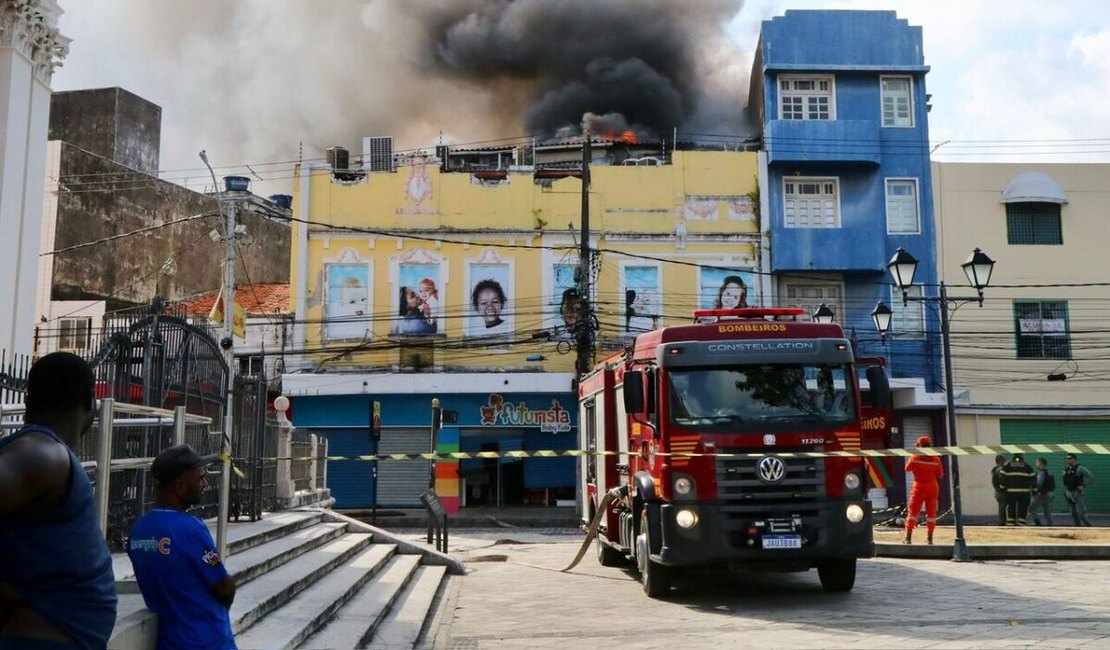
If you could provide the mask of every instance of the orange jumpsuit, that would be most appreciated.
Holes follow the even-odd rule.
[[[906,462],[905,469],[907,473],[912,472],[914,479],[910,494],[906,523],[907,534],[912,532],[917,523],[917,518],[923,505],[925,506],[927,530],[931,531],[935,530],[939,493],[939,480],[944,474],[943,466],[940,458],[933,456],[913,456]]]

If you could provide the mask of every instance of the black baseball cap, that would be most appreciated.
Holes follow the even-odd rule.
[[[151,472],[155,479],[160,483],[171,481],[182,474],[195,468],[210,464],[215,461],[216,457],[203,457],[196,453],[189,444],[180,444],[166,449],[159,453],[152,463]]]

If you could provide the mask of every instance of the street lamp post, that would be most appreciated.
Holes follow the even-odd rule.
[[[994,264],[993,260],[977,247],[961,266],[970,284],[977,292],[977,297],[949,297],[944,281],[939,282],[938,296],[908,296],[908,289],[911,285],[919,262],[900,246],[887,266],[898,288],[902,290],[904,306],[911,301],[938,305],[941,323],[947,418],[950,446],[958,446],[957,437],[951,355],[949,310],[955,311],[959,306],[971,302],[983,303],[983,290],[989,283]],[[961,490],[958,455],[951,457],[951,484],[955,533],[952,560],[960,562],[970,561],[963,529]],[[881,336],[885,336],[891,326],[892,310],[880,300],[871,315]],[[916,516],[915,512],[906,516]]]
[[[213,189],[220,213],[224,218],[225,268],[223,288],[223,299],[224,335],[220,343],[227,367],[226,388],[226,400],[223,430],[224,441],[223,448],[223,458],[220,485],[220,504],[217,523],[217,551],[221,557],[227,557],[227,527],[229,503],[232,444],[231,436],[233,428],[234,402],[234,379],[235,375],[233,343],[234,339],[233,320],[234,316],[235,212],[233,204],[224,205],[225,201],[220,194],[214,171],[204,149],[198,155],[209,171],[213,182]]]

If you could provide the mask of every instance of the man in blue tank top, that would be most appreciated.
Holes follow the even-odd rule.
[[[155,506],[134,525],[130,532],[128,553],[140,588],[148,608],[159,616],[158,649],[186,649],[223,650],[236,648],[228,613],[235,595],[235,582],[222,563],[210,533],[202,521],[186,512],[188,508],[199,503],[205,487],[206,461],[188,445],[178,445],[165,450],[156,457],[151,468],[156,484]]]
[[[25,426],[12,435],[0,439],[0,648],[105,648],[115,622],[117,600],[110,553],[100,531],[91,483],[72,449],[93,424],[95,409],[94,377],[86,361],[70,353],[52,353],[38,360],[29,371],[25,405]]]

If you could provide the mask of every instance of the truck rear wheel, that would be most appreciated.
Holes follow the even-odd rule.
[[[818,565],[818,572],[821,583],[825,590],[831,592],[848,592],[853,588],[856,575],[857,559],[842,559],[840,560],[828,560]]]
[[[651,539],[646,514],[641,521],[641,531],[636,540],[636,554],[644,592],[648,597],[655,598],[665,595],[670,589],[670,573],[669,568],[650,559]]]
[[[596,539],[598,560],[601,565],[605,567],[615,567],[622,566],[625,562],[625,558],[624,554],[603,541],[602,537],[599,533]]]

